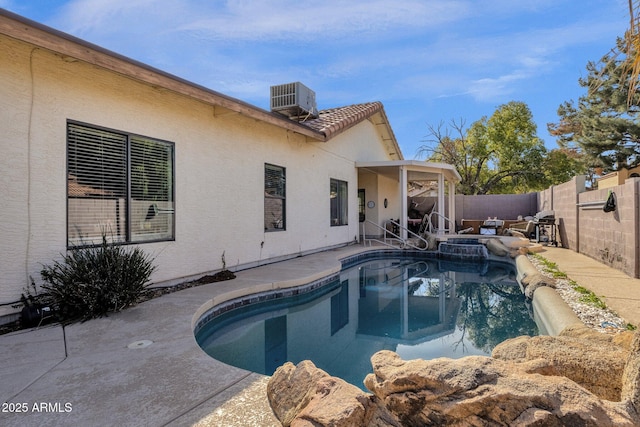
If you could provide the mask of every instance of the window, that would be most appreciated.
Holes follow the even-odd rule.
[[[67,175],[68,179],[67,198],[68,247],[101,243],[103,234],[112,242],[133,243],[174,239],[174,175],[174,147],[172,143],[120,132],[108,130],[70,122],[67,126]]]
[[[347,208],[348,204],[347,182],[334,179],[330,179],[330,210],[331,226],[339,226],[348,224]]]
[[[358,206],[359,218],[359,222],[363,222],[366,220],[365,197],[365,189],[358,189]]]
[[[285,213],[286,201],[286,193],[285,168],[269,164],[265,164],[264,194],[264,227],[265,231],[284,231],[286,228],[286,217]]]

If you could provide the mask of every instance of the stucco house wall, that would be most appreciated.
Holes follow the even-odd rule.
[[[377,236],[381,234],[380,230],[368,223],[370,221],[376,224],[381,222],[379,215],[381,211],[378,198],[379,193],[378,188],[378,174],[372,172],[362,168],[358,173],[359,189],[365,189],[365,222],[360,225],[364,224],[364,236]],[[360,230],[359,236],[363,238],[363,230],[361,227]],[[373,208],[368,205],[370,201],[374,202]]]
[[[2,200],[3,220],[0,224],[0,303],[17,301],[32,276],[37,283],[41,266],[59,258],[67,250],[67,198],[66,136],[68,120],[168,141],[175,143],[175,240],[142,244],[144,251],[154,257],[158,268],[152,277],[153,282],[173,282],[220,269],[224,252],[227,268],[244,267],[355,241],[359,236],[357,193],[359,186],[355,162],[399,159],[389,154],[389,143],[371,119],[364,119],[325,141],[315,140],[301,133],[180,94],[10,37],[0,35],[0,106],[6,114],[0,115],[0,145],[4,153],[0,158],[0,196]],[[286,231],[264,231],[264,168],[265,162],[286,168]],[[348,226],[330,226],[330,182],[332,178],[348,182]],[[375,197],[380,207],[385,197],[397,197],[398,189],[383,179],[368,190],[368,196]],[[399,207],[388,208],[389,217],[398,217]],[[0,307],[0,315],[12,311],[9,305]]]

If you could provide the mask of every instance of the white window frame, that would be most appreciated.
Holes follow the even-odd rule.
[[[264,228],[265,232],[282,231],[286,231],[286,168],[284,167],[268,163],[264,163]]]
[[[330,180],[330,226],[344,226],[348,225],[348,182],[332,178]]]

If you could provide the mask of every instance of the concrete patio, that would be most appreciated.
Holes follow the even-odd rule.
[[[240,289],[247,293],[257,289],[305,283],[340,270],[339,258],[365,250],[362,246],[350,246],[239,272],[236,279],[183,290],[151,300],[120,313],[63,328],[57,325],[0,336],[0,352],[3,362],[0,368],[0,394],[3,404],[0,420],[1,426],[224,426],[279,426],[266,400],[266,377],[224,364],[209,357],[198,347],[193,334],[194,313],[209,300]],[[630,278],[587,257],[568,250],[551,247],[540,253],[554,262],[573,279],[592,290],[629,323],[640,324],[640,280]]]

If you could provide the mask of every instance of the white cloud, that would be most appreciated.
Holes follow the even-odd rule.
[[[169,2],[153,0],[72,0],[60,9],[57,21],[68,31],[80,36],[122,30],[135,32],[137,26],[163,28],[167,31],[186,32],[197,38],[214,40],[247,41],[283,40],[304,42],[342,39],[359,36],[378,37],[400,36],[416,29],[436,28],[465,18],[469,12],[468,0],[397,0],[393,2],[386,0],[357,1],[327,0],[320,2],[304,2],[289,0],[254,1],[244,0],[215,1],[199,0],[180,0]]]
[[[59,11],[56,21],[64,26],[65,30],[77,35],[95,32],[112,32],[137,21],[138,24],[144,24],[143,14],[149,13],[153,16],[154,9],[159,6],[155,0],[74,0],[65,4]]]
[[[530,77],[531,74],[517,70],[510,74],[501,76],[494,78],[483,78],[471,82],[469,89],[467,93],[472,96],[478,101],[483,102],[500,99],[515,93],[515,87],[517,84]]]
[[[286,0],[260,2],[248,1],[230,1],[225,3],[227,7],[219,7],[203,16],[185,23],[175,29],[181,31],[196,32],[202,36],[217,39],[248,40],[261,40],[315,41],[342,39],[364,34],[375,37],[379,35],[388,36],[394,32],[401,36],[403,32],[419,28],[437,27],[445,23],[456,21],[464,17],[467,11],[466,3],[462,1],[432,0],[428,1],[414,0],[399,0],[392,2],[385,0],[343,2],[339,0],[328,0],[320,2],[305,2]]]

